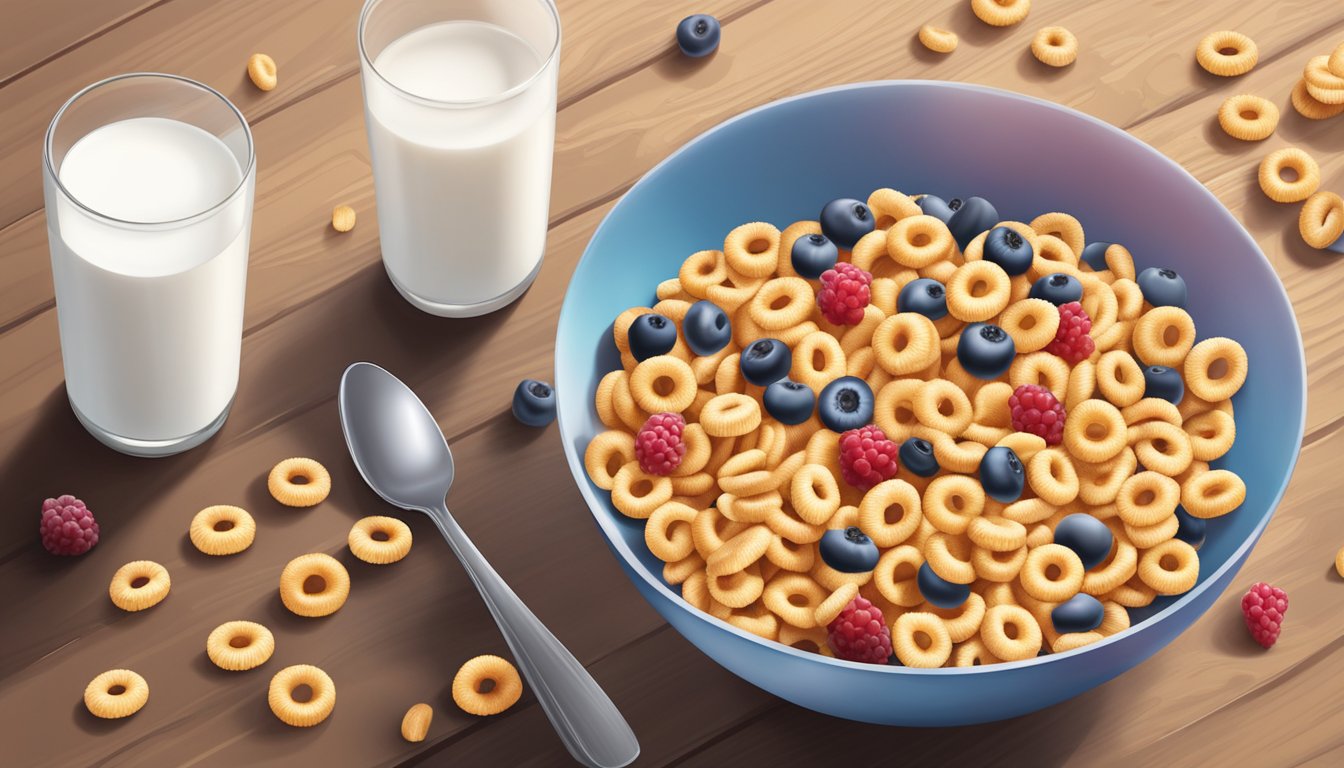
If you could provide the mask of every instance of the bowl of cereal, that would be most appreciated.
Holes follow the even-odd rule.
[[[968,724],[1018,716],[1071,698],[1141,663],[1198,619],[1232,580],[1270,519],[1296,462],[1305,420],[1305,369],[1300,337],[1285,290],[1254,241],[1217,199],[1179,166],[1125,132],[1073,110],[1017,94],[958,83],[896,81],[848,85],[776,101],[721,124],[675,152],[631,189],[600,224],[573,275],[559,320],[555,357],[560,427],[568,462],[603,536],[642,595],[688,640],[737,676],[798,705],[858,721],[915,726]]]

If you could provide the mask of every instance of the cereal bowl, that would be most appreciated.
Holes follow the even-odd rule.
[[[670,624],[716,662],[762,689],[810,709],[849,719],[912,726],[943,726],[990,721],[1021,715],[1068,699],[1126,671],[1161,649],[1201,616],[1230,583],[1264,529],[1289,480],[1301,442],[1305,416],[1305,370],[1300,337],[1288,298],[1268,261],[1238,222],[1196,179],[1156,151],[1116,128],[1067,108],[1008,92],[968,85],[920,81],[852,84],[777,101],[727,121],[680,148],[633,187],[599,225],[573,276],[560,316],[555,353],[560,430],[570,467],[602,534],[639,591]],[[643,521],[623,517],[585,473],[583,455],[590,437],[604,430],[592,404],[596,386],[603,374],[621,365],[611,335],[612,319],[630,306],[650,306],[656,284],[674,275],[687,254],[717,245],[728,231],[745,221],[788,222],[815,218],[823,203],[834,198],[864,196],[882,186],[946,197],[979,195],[995,202],[1003,219],[1029,220],[1044,211],[1068,211],[1082,222],[1090,239],[1125,243],[1139,267],[1168,266],[1184,275],[1200,338],[1225,335],[1241,342],[1250,360],[1250,374],[1234,399],[1237,440],[1230,452],[1213,464],[1239,473],[1247,485],[1246,501],[1234,513],[1210,522],[1194,589],[1131,612],[1131,628],[1076,650],[988,666],[928,669],[862,664],[820,656],[759,638],[694,608],[662,580],[662,564],[645,546]]]

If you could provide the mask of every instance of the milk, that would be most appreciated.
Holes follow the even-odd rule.
[[[499,309],[522,293],[538,271],[546,237],[555,115],[555,66],[507,98],[489,101],[526,82],[542,67],[543,59],[524,39],[496,25],[480,21],[449,21],[418,27],[393,40],[375,56],[372,72],[364,71],[367,132],[372,156],[383,263],[395,286],[416,306],[439,315],[468,316]]]
[[[59,164],[57,174],[69,197],[47,182],[47,217],[67,392],[74,411],[96,437],[125,450],[212,433],[227,412],[237,387],[250,222],[251,173],[246,194],[234,194],[244,180],[236,157],[217,136],[187,123],[159,117],[136,117],[99,126],[73,144]]]

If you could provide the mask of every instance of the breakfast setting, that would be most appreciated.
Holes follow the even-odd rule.
[[[0,343],[3,348],[0,701],[5,766],[762,765],[1329,765],[1344,760],[1344,521],[1335,512],[1344,424],[1337,328],[1344,313],[1344,8],[1297,0],[1108,3],[1053,0],[592,2],[588,0],[17,0],[1,58]]]

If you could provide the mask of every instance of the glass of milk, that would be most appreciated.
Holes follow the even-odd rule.
[[[173,75],[138,73],[109,78],[84,88],[59,109],[46,133],[44,149],[45,205],[67,395],[76,417],[95,438],[121,452],[141,456],[163,456],[187,450],[212,436],[226,419],[238,385],[245,282],[255,177],[253,141],[244,117],[223,95],[200,83]]]
[[[371,152],[383,264],[394,286],[409,302],[425,312],[448,317],[469,317],[494,311],[512,302],[526,290],[540,270],[548,224],[560,37],[558,14],[552,0],[366,0],[358,30],[367,133]]]

